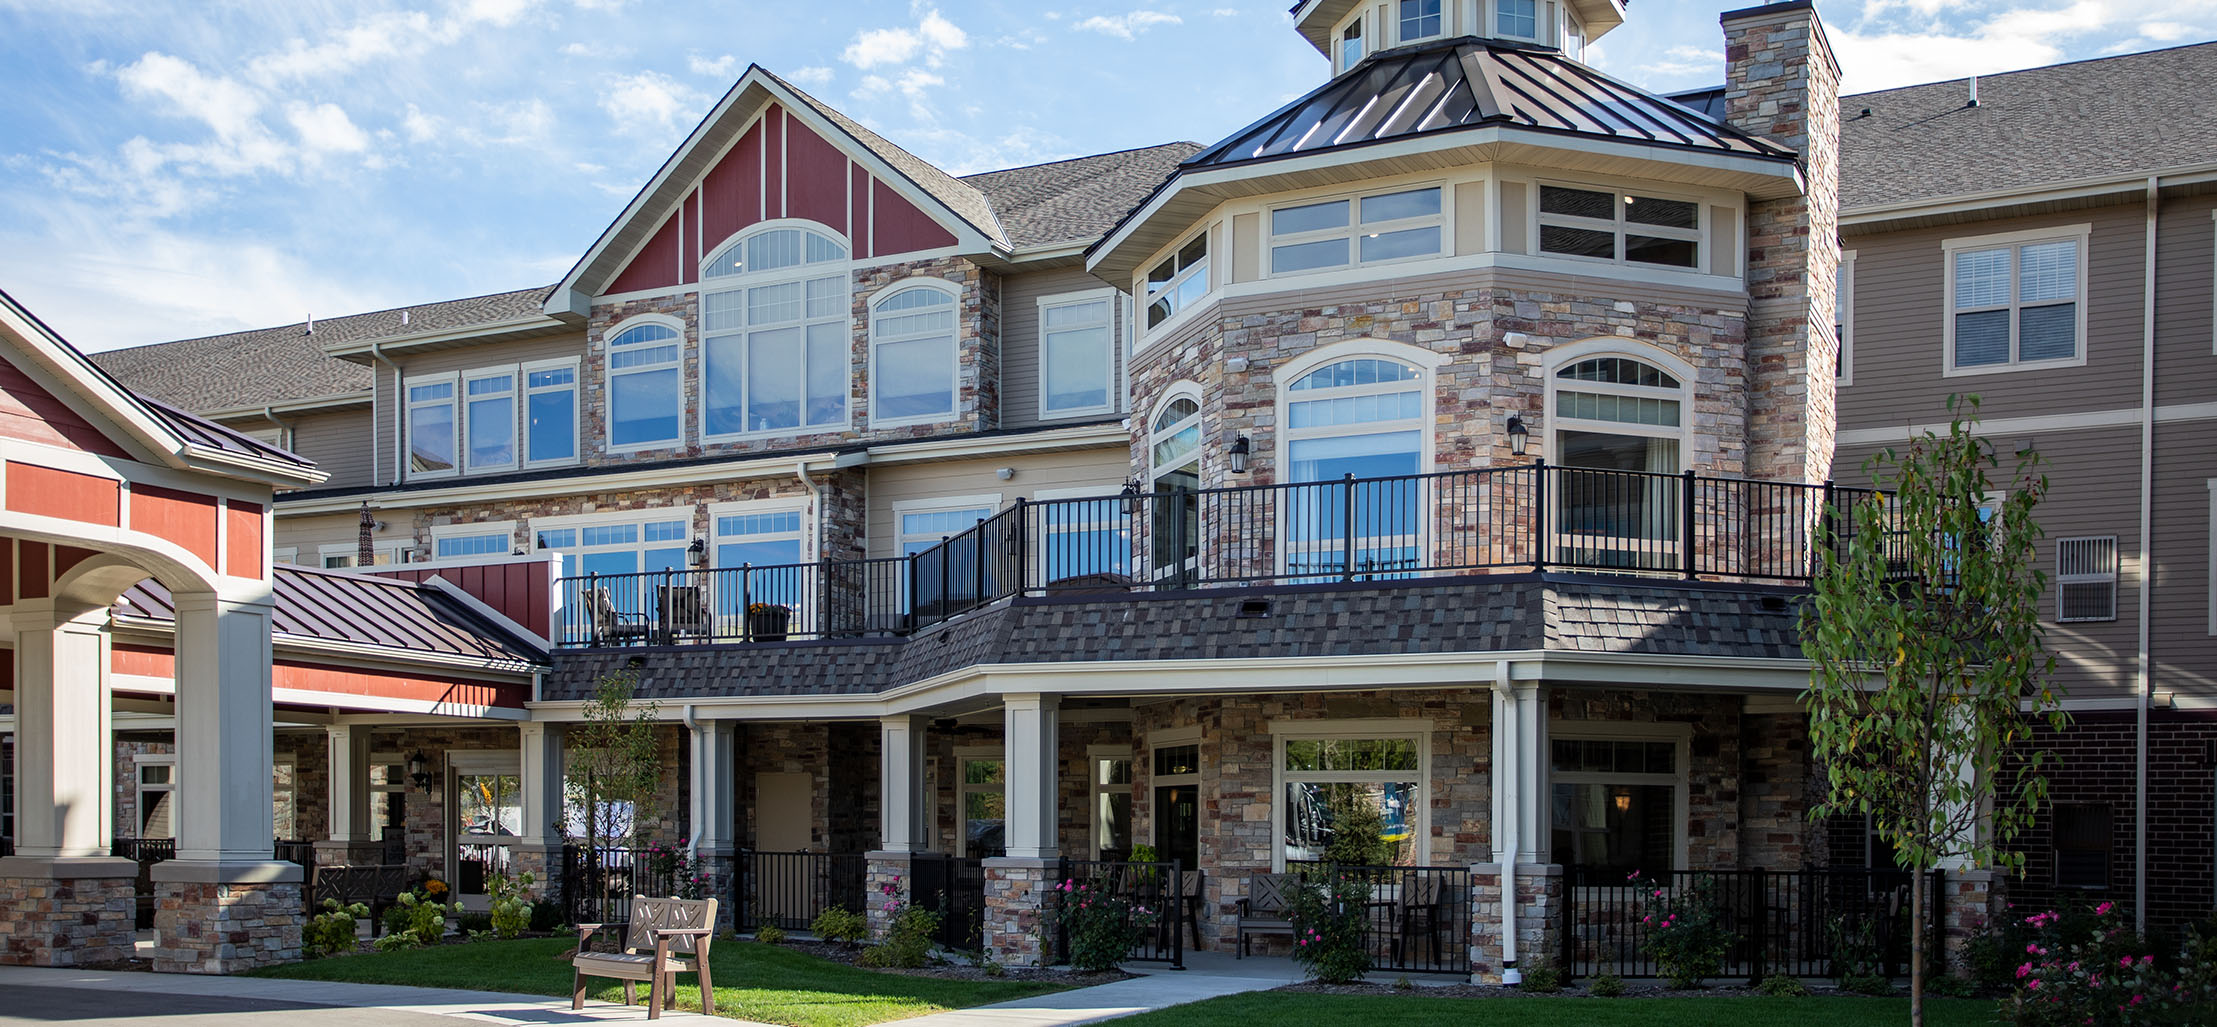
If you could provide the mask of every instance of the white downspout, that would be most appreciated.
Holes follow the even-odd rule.
[[[823,559],[825,507],[821,500],[820,487],[809,474],[806,460],[796,461],[794,473],[801,484],[807,489],[811,513],[812,531],[815,554],[810,561]],[[810,556],[804,552],[804,557]]]
[[[1509,986],[1521,985],[1521,972],[1517,967],[1516,862],[1520,848],[1519,828],[1521,795],[1504,794],[1501,803],[1502,812],[1500,865],[1502,932],[1502,984]],[[1522,760],[1518,747],[1520,726],[1514,723],[1515,696],[1511,681],[1511,662],[1504,660],[1497,663],[1494,689],[1498,697],[1507,702],[1512,721],[1509,725],[1495,724],[1495,730],[1501,733],[1503,761],[1509,775],[1500,774],[1503,768],[1497,767],[1497,777],[1513,776],[1522,792],[1525,783],[1521,780]]]
[[[696,781],[690,789],[689,812],[691,821],[687,834],[687,859],[698,859],[699,838],[706,811],[702,803],[702,790]],[[700,772],[703,754],[698,730],[697,707],[689,702],[683,708],[683,721],[686,731],[686,740],[691,752],[690,765],[696,775]]]
[[[2152,611],[2152,489],[2156,355],[2157,244],[2159,205],[2159,177],[2149,176],[2146,185],[2145,265],[2143,304],[2143,374],[2140,418],[2139,609],[2137,618],[2135,788],[2135,930],[2146,931],[2148,847],[2148,787],[2150,728],[2150,706],[2153,700],[2151,657]]]

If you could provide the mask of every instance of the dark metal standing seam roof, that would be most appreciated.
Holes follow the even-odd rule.
[[[1279,158],[1439,132],[1493,125],[1783,161],[1795,160],[1793,152],[1737,130],[1669,100],[1608,77],[1549,48],[1467,37],[1376,53],[1342,75],[1185,162],[1184,170]]]
[[[434,587],[391,578],[282,565],[275,568],[272,630],[275,635],[522,664],[545,663],[547,656],[542,648]],[[151,578],[123,593],[117,611],[129,617],[175,621],[175,612],[170,593]]]

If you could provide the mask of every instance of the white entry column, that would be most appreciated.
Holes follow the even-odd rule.
[[[1004,780],[1006,857],[985,860],[984,943],[990,957],[1004,966],[1041,966],[1045,953],[1040,938],[1046,921],[1044,914],[1058,861],[1059,696],[1038,694],[1004,695]]]
[[[531,891],[536,901],[561,902],[565,887],[561,824],[566,816],[566,727],[559,723],[528,721],[519,724],[519,771],[522,806],[521,836],[510,848],[516,872],[533,875]]]
[[[1517,680],[1514,666],[1503,662],[1492,685],[1493,794],[1492,799],[1492,862],[1471,867],[1472,886],[1478,897],[1477,908],[1490,912],[1471,918],[1472,978],[1482,983],[1515,983],[1520,980],[1519,961],[1543,958],[1556,950],[1560,935],[1557,910],[1565,894],[1562,867],[1549,862],[1550,757],[1547,692],[1538,680]]]
[[[926,751],[925,736],[927,717],[915,715],[896,715],[881,717],[881,850],[896,853],[924,852],[930,849],[929,799],[925,786]]]

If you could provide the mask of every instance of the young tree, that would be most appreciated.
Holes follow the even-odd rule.
[[[628,673],[614,673],[600,679],[584,712],[584,721],[569,732],[571,756],[567,786],[570,803],[582,812],[589,878],[598,879],[604,906],[608,895],[607,875],[598,868],[599,846],[631,837],[639,820],[639,811],[652,801],[660,780],[661,766],[654,733],[659,704],[652,701],[634,703],[635,679]]]
[[[1848,532],[1824,547],[1812,603],[1802,616],[1802,647],[1813,666],[1807,702],[1815,756],[1826,769],[1828,792],[1810,815],[1866,814],[1903,866],[1913,869],[1911,1024],[1923,1024],[1929,872],[1947,858],[1982,867],[2021,868],[2023,858],[2008,846],[2044,803],[2046,754],[2027,745],[2035,718],[2062,729],[2066,718],[2047,679],[2055,660],[2045,649],[2039,609],[2046,578],[2034,565],[2040,530],[2032,515],[2048,487],[2036,454],[2021,454],[2006,484],[1992,480],[2000,465],[1990,442],[1975,435],[1977,399],[1950,399],[1951,427],[1875,456],[1869,465],[1887,500],[1855,502]]]

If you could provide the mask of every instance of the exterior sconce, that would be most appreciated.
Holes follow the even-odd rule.
[[[1530,432],[1520,415],[1513,414],[1509,417],[1506,427],[1512,454],[1520,457],[1525,455],[1529,444]]]
[[[423,752],[419,749],[407,759],[407,769],[410,780],[414,783],[418,790],[427,792],[431,777],[427,769],[427,761]]]
[[[1246,435],[1239,435],[1232,443],[1228,451],[1230,472],[1234,474],[1244,474],[1248,473],[1251,450],[1251,441]]]
[[[687,550],[689,565],[695,568],[704,567],[707,561],[707,544],[705,538],[700,536],[695,536],[689,545]]]
[[[1619,814],[1628,813],[1631,805],[1631,797],[1628,791],[1618,789],[1613,796],[1614,807]]]
[[[1120,494],[1124,511],[1130,517],[1139,517],[1143,510],[1143,501],[1137,481],[1128,478]]]

